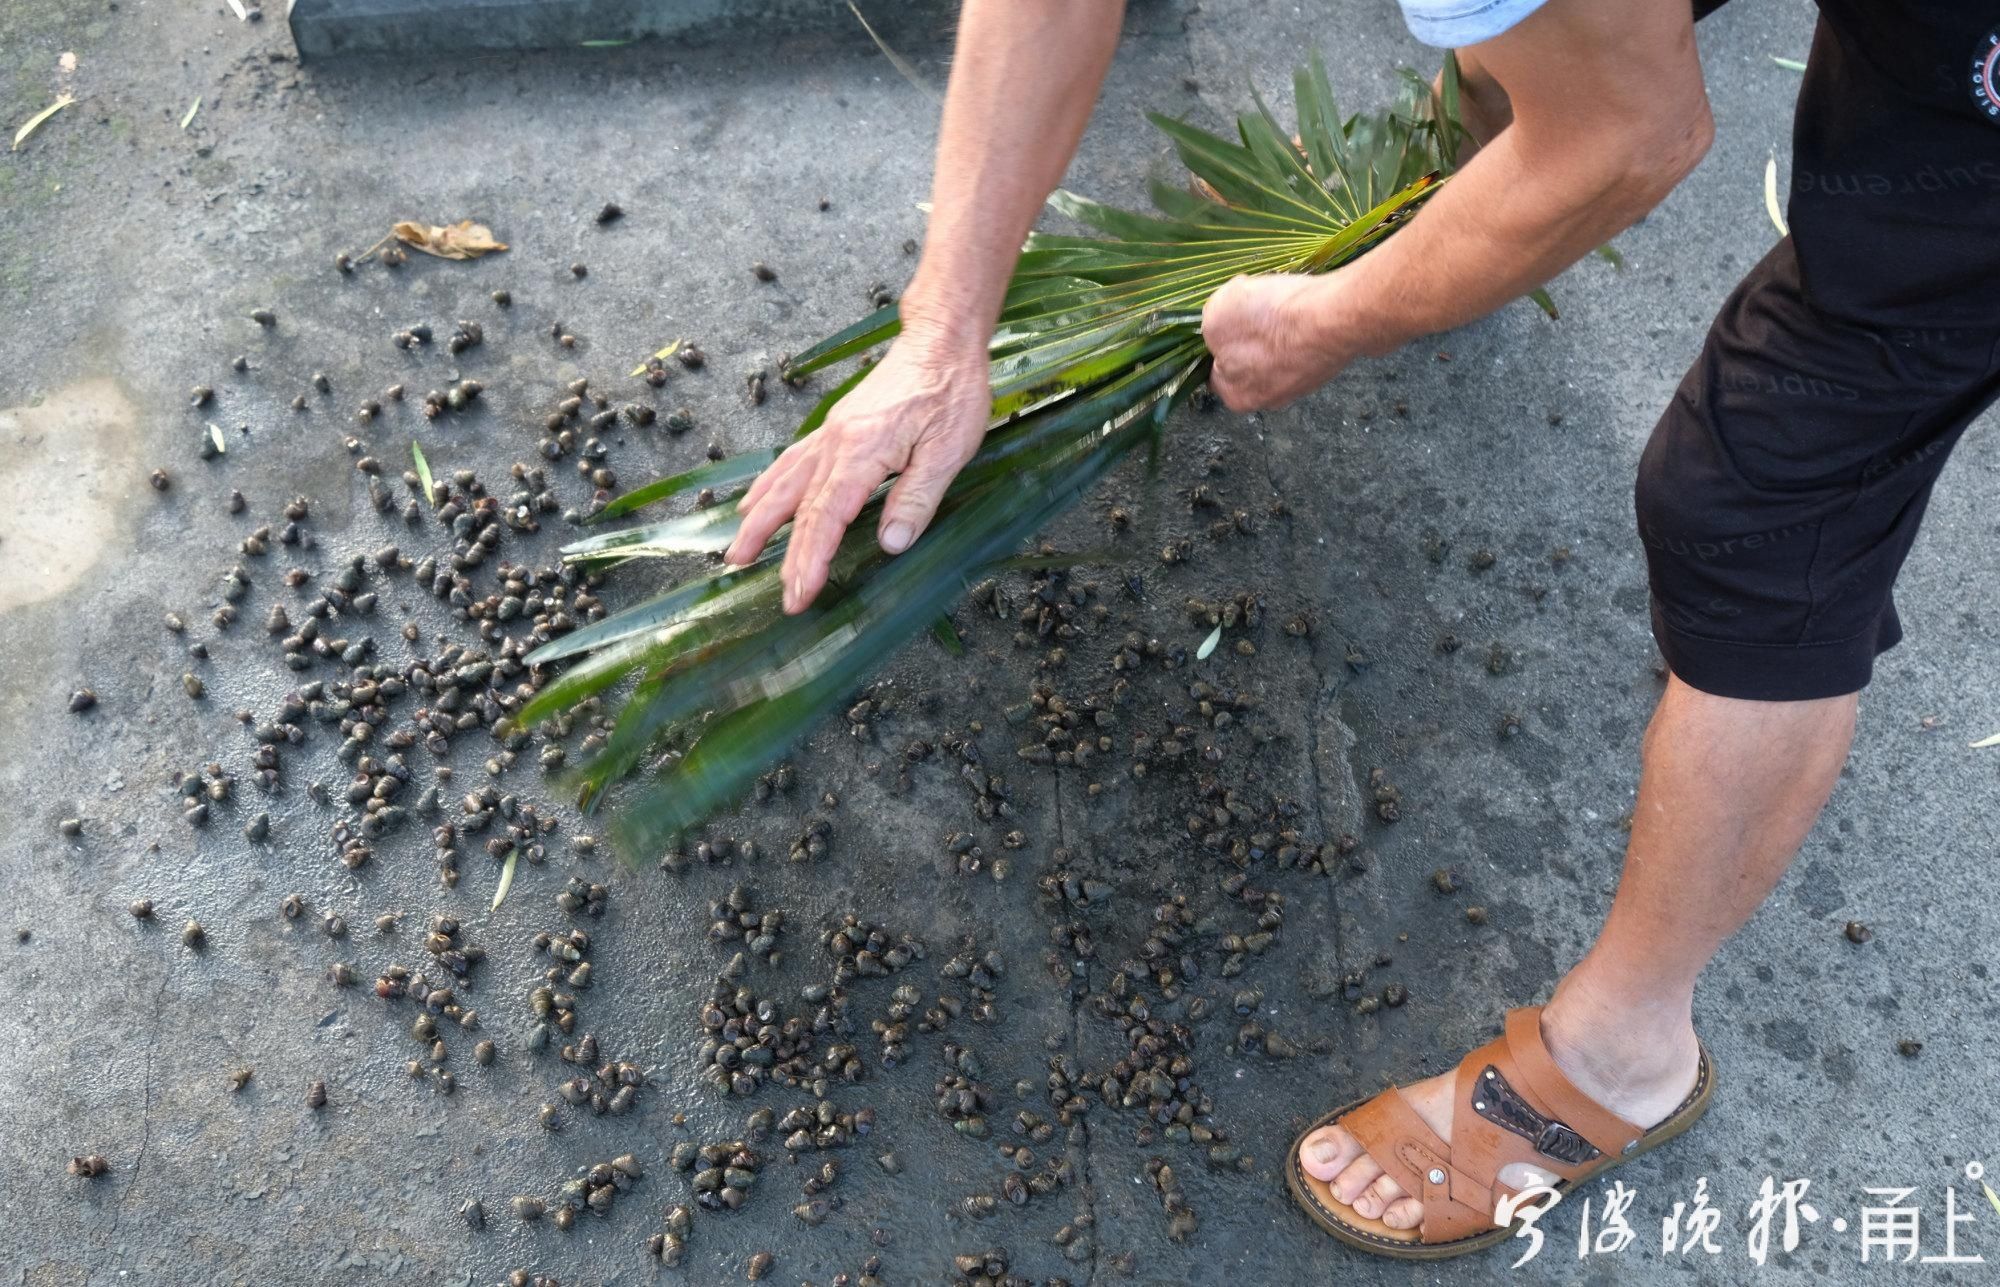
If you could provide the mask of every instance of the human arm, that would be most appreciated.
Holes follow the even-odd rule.
[[[877,537],[886,551],[900,554],[927,526],[952,478],[975,453],[986,428],[990,404],[987,348],[1022,241],[1072,158],[1116,46],[1124,0],[966,0],[943,112],[925,253],[900,305],[901,331],[876,369],[832,410],[821,429],[790,448],[757,479],[742,500],[740,533],[725,556],[733,564],[750,562],[785,521],[794,523],[782,570],[785,611],[798,613],[821,591],[840,540],[875,488],[892,473],[900,475],[885,500]]]
[[[1499,129],[1402,231],[1344,268],[1322,276],[1277,275],[1234,279],[1209,299],[1203,330],[1216,359],[1212,385],[1227,404],[1240,412],[1284,405],[1324,383],[1358,356],[1383,354],[1415,338],[1470,322],[1541,284],[1651,210],[1701,160],[1713,133],[1686,0],[1551,0],[1507,32],[1466,51],[1475,72],[1480,106]]]

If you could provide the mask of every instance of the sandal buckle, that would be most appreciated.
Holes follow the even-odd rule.
[[[1535,1141],[1535,1149],[1547,1156],[1574,1165],[1588,1160],[1598,1152],[1589,1141],[1561,1121],[1547,1120]]]

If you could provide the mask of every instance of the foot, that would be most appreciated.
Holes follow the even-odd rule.
[[[1568,1017],[1572,1010],[1558,1011],[1561,994],[1542,1013],[1541,1036],[1556,1064],[1578,1089],[1625,1120],[1649,1128],[1668,1118],[1693,1089],[1698,1075],[1699,1046],[1684,1012],[1671,1023],[1654,1026],[1633,1022],[1631,1015],[1602,1015],[1587,1024]],[[1413,1230],[1422,1223],[1423,1205],[1388,1177],[1345,1128],[1336,1124],[1312,1132],[1301,1144],[1300,1162],[1307,1173],[1330,1186],[1333,1196],[1366,1218],[1378,1219],[1394,1230]],[[1454,1072],[1402,1087],[1402,1094],[1421,1119],[1444,1141],[1452,1138]],[[1516,1190],[1554,1181],[1554,1175],[1523,1164],[1512,1164],[1499,1171],[1499,1182]]]

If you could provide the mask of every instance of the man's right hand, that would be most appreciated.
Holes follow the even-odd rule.
[[[978,450],[991,409],[988,346],[1023,239],[1074,151],[1118,39],[1124,0],[964,0],[943,114],[924,256],[901,302],[902,332],[878,366],[837,405],[819,430],[791,447],[756,480],[741,502],[740,532],[725,556],[731,564],[748,564],[783,523],[794,523],[782,570],[784,610],[799,613],[821,592],[846,528],[886,477],[901,474],[886,498],[877,538],[891,555],[905,551],[930,522],[951,480]]]
[[[929,524],[951,480],[977,451],[987,426],[991,404],[986,343],[906,331],[862,382],[837,403],[820,429],[789,448],[758,477],[739,504],[742,524],[725,558],[730,564],[748,564],[784,522],[794,523],[782,570],[783,606],[787,614],[802,611],[824,587],[834,555],[846,530],[879,484],[894,473],[900,476],[886,497],[877,536],[885,551],[900,555]]]

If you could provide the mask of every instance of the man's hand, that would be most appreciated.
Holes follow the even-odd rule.
[[[877,538],[888,553],[902,553],[930,522],[950,481],[976,452],[986,428],[990,403],[987,348],[907,336],[897,339],[879,365],[835,407],[819,430],[788,449],[756,480],[739,505],[742,525],[725,558],[732,564],[750,563],[782,523],[795,521],[782,570],[785,612],[797,612],[811,602],[826,582],[831,561],[846,530],[879,484],[892,474],[901,474],[885,500]]]
[[[1203,312],[1203,336],[1215,360],[1209,385],[1230,409],[1240,413],[1284,407],[1335,377],[1356,355],[1338,340],[1338,327],[1331,325],[1331,297],[1336,290],[1337,273],[1330,277],[1283,274],[1236,277],[1213,294]]]
[[[1466,324],[1537,287],[1652,209],[1701,160],[1713,133],[1687,0],[1549,0],[1509,30],[1461,52],[1461,115],[1482,145],[1397,235],[1322,278],[1269,277],[1231,281],[1212,298],[1204,314],[1204,334],[1215,357],[1213,387],[1229,406],[1240,411],[1283,405],[1328,380],[1356,356],[1381,356],[1411,339]]]
[[[977,450],[989,416],[988,346],[1023,239],[1073,154],[1118,40],[1124,0],[965,0],[942,117],[931,215],[923,259],[901,302],[902,333],[877,368],[839,403],[821,429],[785,452],[745,493],[740,532],[726,556],[731,563],[748,563],[783,522],[795,521],[782,572],[785,612],[801,612],[822,589],[843,534],[877,485],[894,472],[902,475],[887,497],[877,537],[885,550],[901,554],[930,521],[949,482]]]

